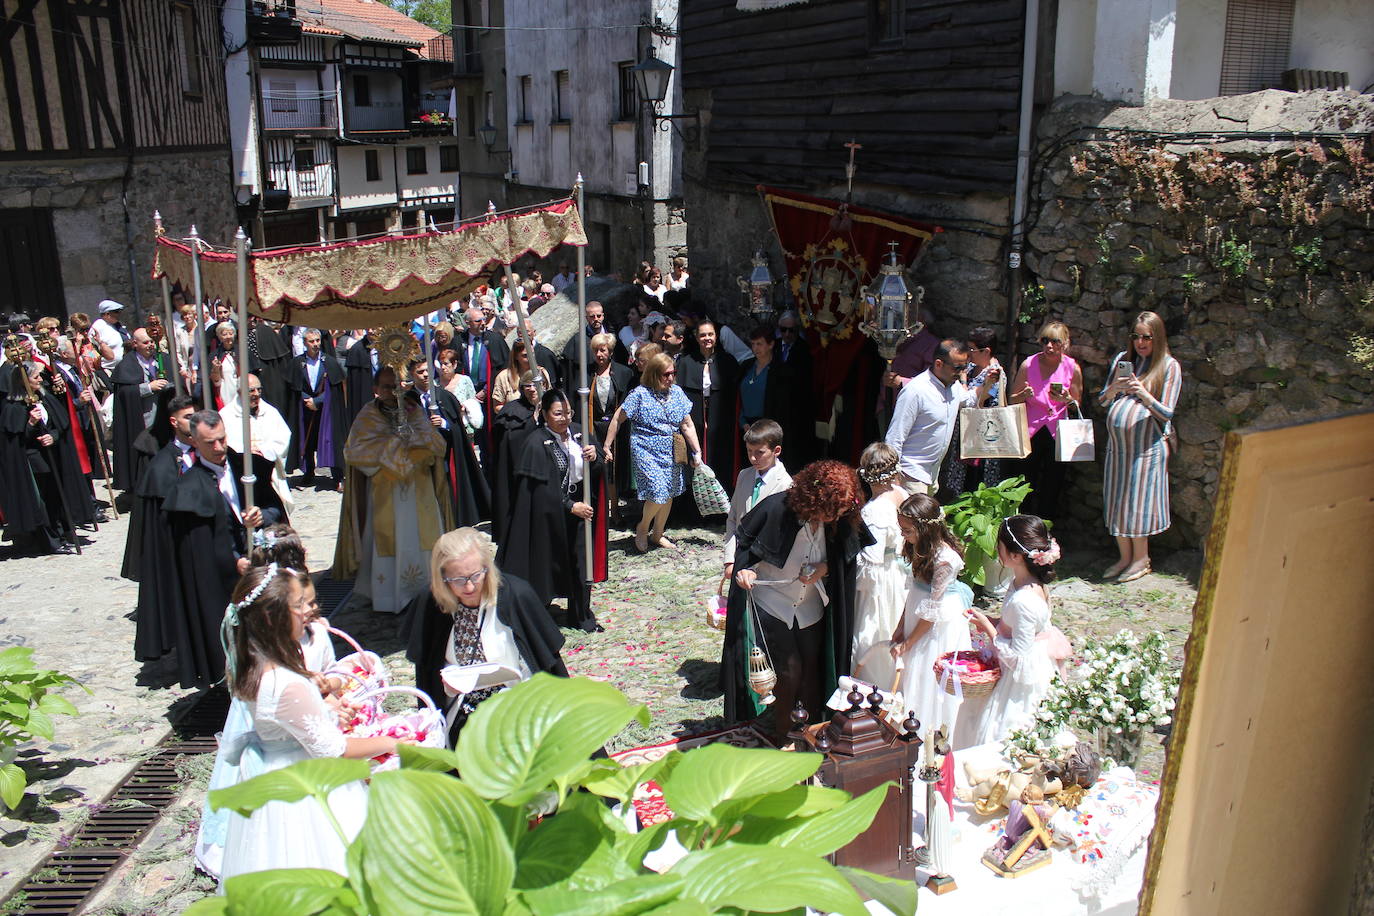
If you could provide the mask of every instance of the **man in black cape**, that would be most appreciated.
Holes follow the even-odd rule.
[[[373,331],[369,329],[368,333],[349,348],[344,355],[346,406],[345,442],[347,437],[347,431],[360,411],[373,400],[374,377],[380,364],[375,345],[375,336]]]
[[[755,355],[740,362],[736,384],[737,400],[736,419],[737,431],[732,439],[736,468],[742,469],[746,463],[743,453],[742,434],[749,424],[760,418],[772,418],[783,428],[790,456],[792,439],[809,443],[814,442],[814,424],[810,419],[809,395],[804,395],[799,381],[789,366],[779,359],[779,349],[773,328],[765,324],[751,329],[748,342]],[[760,376],[764,386],[761,408],[756,414],[750,412],[745,395],[746,387]],[[758,376],[754,371],[761,363],[765,367]]]
[[[65,401],[42,386],[43,367],[37,362],[0,365],[0,374],[5,376],[0,412],[0,504],[7,532],[17,548],[45,553],[72,553],[78,536],[74,526],[91,524],[96,514],[88,480],[83,476],[71,438],[70,420]],[[31,387],[37,394],[37,403],[31,405],[24,399]]]
[[[131,492],[136,486],[142,469],[134,443],[138,436],[152,424],[160,393],[173,391],[170,380],[160,375],[153,341],[142,328],[134,330],[131,340],[132,348],[126,351],[112,374],[114,409],[111,446],[114,454],[113,469],[113,484],[118,489]]]
[[[430,385],[428,360],[416,358],[408,362],[407,371],[422,408],[446,441],[447,449],[444,461],[454,512],[454,523],[460,527],[470,527],[491,518],[490,490],[463,421],[462,405],[450,391]]]
[[[823,719],[823,704],[835,688],[837,677],[850,673],[858,554],[875,541],[854,510],[850,516],[825,525],[825,593],[828,599],[819,622],[811,627],[791,629],[759,608],[750,609],[749,592],[738,583],[741,571],[751,570],[760,562],[783,568],[804,523],[788,503],[789,491],[766,497],[742,519],[736,531],[735,579],[730,583],[726,629],[722,650],[720,675],[724,698],[724,716],[729,723],[759,719],[760,726],[780,743],[791,728],[790,716],[797,701],[802,701],[810,722]],[[771,708],[758,704],[748,684],[749,650],[756,643],[769,654],[778,679]],[[788,657],[786,643],[816,642],[818,657]],[[818,462],[800,471],[794,481],[803,480],[809,470],[832,462]],[[760,625],[766,629],[761,638],[757,631]]]
[[[220,640],[220,623],[234,587],[249,565],[245,524],[259,527],[286,521],[286,515],[272,486],[272,463],[253,455],[253,508],[247,511],[243,483],[243,457],[227,448],[225,424],[217,411],[201,410],[189,418],[197,459],[180,477],[163,504],[170,525],[182,614],[177,626],[176,645],[181,683],[186,688],[208,687],[224,676],[224,655]]]
[[[133,492],[134,498],[126,540],[126,546],[120,574],[123,578],[137,582],[142,579],[144,536],[142,532],[144,516],[141,511],[140,493],[143,489],[149,467],[161,451],[177,440],[183,442],[183,453],[194,454],[187,427],[185,436],[179,440],[176,434],[179,425],[172,419],[173,402],[190,406],[193,411],[196,403],[192,395],[175,395],[170,398],[159,397],[152,424],[134,439],[135,463],[139,470],[139,476]],[[167,489],[158,494],[158,506],[170,490],[170,483]]]
[[[350,421],[345,401],[345,373],[337,360],[323,351],[323,335],[318,329],[308,329],[303,336],[306,351],[292,361],[288,379],[288,393],[282,410],[293,434],[286,462],[286,471],[302,470],[307,479],[313,476],[319,465],[328,467],[336,487],[342,485],[344,464],[343,453]]]
[[[563,678],[569,675],[560,653],[565,637],[551,619],[533,588],[517,576],[501,571],[495,602],[496,619],[509,628],[521,658],[531,673],[546,672]],[[415,666],[417,688],[427,693],[442,710],[448,698],[439,673],[446,664],[446,651],[453,637],[454,617],[441,609],[431,590],[427,589],[419,594],[405,609],[400,638],[407,644],[406,656]],[[468,716],[455,715],[448,737],[448,746],[453,747]],[[445,537],[465,531],[460,528]]]
[[[291,371],[292,351],[288,342],[282,338],[278,327],[255,316],[250,316],[250,370],[257,376],[262,387],[262,398],[272,405],[284,411],[288,392],[288,377]]]
[[[697,344],[696,353],[684,354],[677,362],[677,382],[692,403],[692,415],[703,449],[702,461],[711,467],[720,481],[732,481],[738,472],[735,466],[735,442],[741,435],[736,419],[739,364],[730,354],[719,348],[715,323],[703,318],[688,332],[695,334]]]
[[[567,597],[567,626],[594,632],[600,631],[590,604],[590,587],[585,570],[586,519],[592,520],[593,560],[591,583],[606,580],[606,505],[601,451],[583,440],[580,426],[570,423],[571,408],[562,392],[555,389],[545,394],[542,402],[544,422],[526,434],[515,462],[513,495],[508,527],[497,555],[499,564],[528,581],[547,606],[556,597]],[[591,480],[592,503],[583,502],[583,478]]]
[[[170,439],[151,459],[141,477],[130,517],[125,562],[133,558],[134,568],[123,575],[139,582],[134,646],[136,659],[145,662],[158,660],[175,648],[178,624],[185,614],[181,604],[180,583],[176,574],[176,547],[164,509],[165,499],[196,458],[188,422],[196,406],[188,395],[175,395],[155,424],[166,427],[171,433]]]
[[[496,415],[493,422],[493,443],[490,450],[485,452],[485,463],[491,482],[491,497],[493,534],[497,543],[503,543],[508,525],[513,501],[515,467],[526,435],[534,429],[537,409],[537,388],[533,371],[528,371],[520,378],[519,397],[505,405]]]
[[[584,311],[585,323],[581,331],[588,340],[600,333],[610,333],[616,340],[612,353],[613,361],[624,364],[630,364],[629,354],[611,326],[605,320],[602,302],[590,299],[586,304]],[[569,379],[579,379],[580,352],[577,332],[574,332],[565,344],[561,357],[563,377]],[[589,349],[588,356],[589,372],[591,364],[591,354]]]

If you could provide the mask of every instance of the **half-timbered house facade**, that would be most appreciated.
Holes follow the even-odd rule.
[[[156,301],[150,281],[154,209],[161,210],[170,230],[184,232],[194,223],[202,233],[227,238],[234,224],[221,27],[222,0],[0,0],[0,309],[62,317],[74,311],[91,312],[100,299],[111,298],[133,305],[150,306]]]

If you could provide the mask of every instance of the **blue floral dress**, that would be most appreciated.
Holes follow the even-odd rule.
[[[682,422],[691,412],[690,401],[681,388],[673,384],[665,393],[659,394],[642,385],[629,393],[620,407],[633,423],[630,434],[630,449],[640,499],[661,504],[681,494],[685,488],[684,467],[674,463],[673,433],[678,432]]]

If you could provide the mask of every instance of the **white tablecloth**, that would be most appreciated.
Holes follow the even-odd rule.
[[[1090,814],[1095,834],[1105,838],[1100,859],[1090,855],[1088,864],[1082,864],[1072,850],[1054,849],[1052,864],[1015,879],[1001,878],[980,862],[984,852],[997,839],[1000,817],[984,818],[973,811],[972,805],[955,800],[951,873],[958,889],[939,896],[922,886],[918,908],[920,916],[947,913],[1014,916],[1092,914],[1127,916],[1137,913],[1137,898],[1143,880],[1148,834],[1153,824],[1156,789],[1136,783],[1130,769],[1120,767],[1103,777],[1079,809]],[[986,745],[955,752],[957,782],[964,786],[964,761],[990,765],[1001,758],[999,747]],[[920,795],[915,827],[918,834],[924,829],[924,793]],[[888,913],[882,906],[870,901],[867,908],[874,914]],[[926,873],[918,871],[919,880],[925,881]]]

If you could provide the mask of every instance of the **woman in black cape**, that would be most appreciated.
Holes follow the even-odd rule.
[[[568,672],[559,653],[565,640],[531,586],[519,578],[499,570],[495,561],[496,547],[488,536],[472,528],[460,528],[440,536],[432,549],[430,589],[417,596],[407,608],[401,637],[407,644],[407,657],[416,667],[416,685],[450,716],[449,747],[455,744],[461,729],[476,706],[500,688],[477,690],[460,696],[447,689],[440,674],[447,665],[461,666],[489,662],[511,667],[525,679],[540,671],[566,677]]]
[[[629,392],[638,384],[638,376],[630,367],[612,360],[616,339],[612,334],[602,333],[592,337],[590,345],[594,360],[590,382],[594,428],[598,442],[604,442],[611,420]],[[632,424],[626,423],[619,430],[613,452],[618,458],[610,464],[607,483],[609,510],[612,522],[618,524],[620,520],[618,507],[620,494],[630,492],[630,432]]]
[[[725,716],[729,723],[759,719],[761,727],[781,744],[791,727],[790,717],[797,702],[801,702],[810,721],[818,721],[839,676],[850,673],[858,553],[875,541],[860,517],[861,490],[855,470],[835,460],[813,461],[796,474],[789,490],[764,498],[740,522],[736,536],[735,575],[729,590],[727,625],[722,650],[721,675]],[[762,606],[779,606],[764,590],[776,590],[785,612],[789,601],[799,598],[804,586],[815,591],[805,599],[822,602],[821,619],[809,626],[789,626]],[[757,644],[767,653],[777,677],[772,706],[763,706],[748,687],[750,649]],[[788,565],[800,538],[810,530],[823,538],[824,551],[796,570]],[[823,581],[824,592],[814,586]]]
[[[593,583],[606,580],[606,516],[600,451],[583,439],[580,427],[571,423],[571,405],[561,389],[548,390],[540,401],[540,425],[526,434],[514,467],[514,487],[509,524],[497,558],[501,566],[529,582],[546,606],[556,597],[568,598],[567,625],[593,633],[601,630],[590,607],[590,585],[585,576],[585,520],[593,520]],[[592,504],[583,501],[583,476],[592,481]]]
[[[514,497],[514,470],[525,436],[535,428],[538,409],[538,395],[533,373],[528,372],[520,378],[519,396],[500,409],[492,419],[493,428],[490,451],[482,456],[484,464],[490,468],[493,533],[497,543],[504,543]]]

